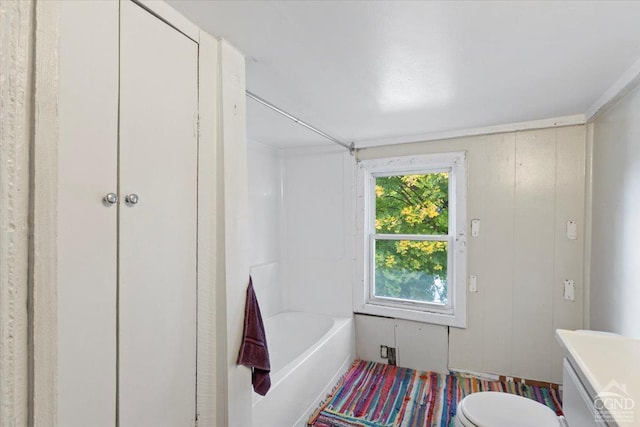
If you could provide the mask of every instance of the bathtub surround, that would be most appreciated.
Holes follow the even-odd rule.
[[[637,306],[640,299],[640,273],[637,266],[640,255],[640,226],[638,219],[640,204],[640,88],[636,88],[608,111],[600,115],[591,126],[593,126],[593,209],[591,255],[591,269],[590,328],[595,330],[612,331],[629,337],[640,338],[640,311]]]
[[[354,157],[341,148],[323,147],[279,150],[251,140],[248,145],[251,250],[250,254],[251,270],[256,292],[265,319],[281,311],[304,311],[337,316],[350,316],[352,312],[351,282],[353,274],[355,220],[354,207]]]
[[[291,311],[307,311],[336,316],[352,316],[352,300],[351,285],[353,277],[355,252],[355,195],[354,190],[355,158],[340,147],[329,146],[300,150],[285,150],[283,159],[284,219],[286,226],[284,230],[285,281],[285,305]]]
[[[285,310],[284,302],[283,247],[284,221],[282,217],[283,207],[282,172],[282,157],[280,151],[276,149],[252,140],[248,140],[248,173],[249,217],[248,227],[251,238],[249,246],[249,256],[255,292],[260,303],[261,311],[265,319]]]
[[[297,426],[304,422],[350,365],[355,356],[355,342],[351,308],[351,283],[353,267],[353,238],[354,222],[352,194],[353,157],[339,147],[321,147],[306,149],[277,149],[249,140],[248,145],[248,165],[251,248],[250,252],[251,272],[264,318],[271,361],[272,388],[265,397],[253,394],[253,421],[267,427]]]

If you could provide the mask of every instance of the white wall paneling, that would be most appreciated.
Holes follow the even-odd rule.
[[[448,373],[448,327],[404,320],[356,314],[355,318],[356,340],[356,354],[359,359],[388,364],[388,359],[380,358],[380,347],[384,346],[396,348],[396,364],[401,367],[444,373]]]
[[[515,376],[541,380],[550,379],[551,369],[551,347],[553,343],[553,298],[555,219],[555,197],[554,193],[556,164],[556,147],[555,130],[544,130],[536,133],[516,134],[514,269],[513,286],[512,372]]]
[[[467,217],[481,219],[481,235],[468,238],[468,273],[476,275],[478,292],[467,294],[468,320],[466,329],[450,328],[448,354],[449,368],[515,376],[547,381],[561,382],[561,358],[553,338],[554,328],[582,328],[582,277],[584,242],[585,134],[584,125],[402,145],[391,147],[378,147],[360,150],[358,156],[362,159],[467,150],[469,182]],[[565,278],[576,280],[576,303],[562,300],[562,283]],[[578,240],[566,239],[566,220],[578,220]]]
[[[387,363],[387,359],[380,358],[380,346],[396,347],[395,334],[395,323],[394,319],[365,315],[355,314],[356,355],[359,359],[383,363]]]
[[[640,136],[640,88],[636,88],[606,113],[600,115],[594,123],[593,148],[593,189],[591,265],[590,276],[590,316],[592,329],[616,332],[629,337],[640,338],[640,311],[637,306],[640,299],[639,276],[637,265],[640,254],[640,225],[637,220],[640,209],[640,147],[638,143]]]
[[[427,371],[433,371],[443,373],[448,373],[448,328],[442,326],[396,319],[395,326],[395,336],[397,352],[397,362],[398,366]]]
[[[584,327],[583,316],[585,294],[584,289],[584,275],[585,219],[585,192],[580,189],[585,188],[586,150],[586,126],[557,129],[556,137],[555,226],[554,267],[552,315],[552,329],[579,329]],[[562,359],[563,353],[554,335],[552,337],[552,368],[551,378],[559,382],[563,375]],[[563,280],[573,280],[576,286],[575,301],[565,301],[563,294]],[[576,240],[567,239],[566,226],[568,220],[576,220],[578,233]]]
[[[512,282],[513,278],[514,202],[513,173],[515,169],[515,134],[505,134],[488,137],[485,142],[485,158],[481,168],[485,177],[484,195],[480,207],[480,216],[482,220],[482,231],[477,242],[473,243],[475,254],[473,258],[478,258],[476,269],[480,269],[479,284],[479,293],[484,293],[483,310],[483,339],[487,340],[489,345],[481,345],[483,352],[482,371],[491,373],[510,372],[511,362],[512,324],[513,309],[511,304],[513,295]],[[491,251],[498,262],[485,263],[481,254],[485,251]]]
[[[464,366],[468,369],[480,371],[483,363],[483,355],[456,347],[460,341],[455,339],[458,334],[467,334],[467,346],[479,349],[484,347],[484,329],[483,318],[485,313],[484,306],[488,285],[486,277],[487,266],[480,254],[487,249],[482,246],[483,239],[467,237],[467,261],[468,265],[467,278],[459,284],[467,287],[467,329],[449,329],[452,336],[449,350],[450,354],[450,366]],[[484,237],[491,233],[491,229],[484,226],[485,217],[484,210],[486,201],[483,195],[486,190],[486,182],[487,178],[483,166],[488,160],[486,149],[486,140],[482,139],[469,148],[467,155],[469,182],[467,196],[468,204],[477,208],[478,212],[468,207],[468,214],[473,212],[472,216],[467,216],[469,222],[473,218],[479,218],[483,226],[480,236]],[[479,292],[468,292],[468,277],[472,274],[477,276],[476,285]]]

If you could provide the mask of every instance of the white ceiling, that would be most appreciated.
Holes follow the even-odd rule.
[[[507,2],[333,1],[239,1],[169,0],[170,4],[205,30],[229,41],[247,56],[247,88],[290,113],[345,142],[403,138],[410,140],[412,136],[564,116],[584,113],[640,56],[640,2]],[[251,139],[281,147],[327,143],[324,139],[248,99],[248,132]]]

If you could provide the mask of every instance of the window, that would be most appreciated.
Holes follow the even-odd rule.
[[[466,264],[466,167],[465,152],[437,154],[360,161],[359,166],[359,219],[363,248],[360,259],[362,276],[357,281],[354,304],[356,312],[360,312],[455,326],[464,327],[466,322],[465,292]]]

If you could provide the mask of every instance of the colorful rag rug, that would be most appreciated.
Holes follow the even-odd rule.
[[[463,377],[459,375],[419,371],[366,361],[355,361],[352,367],[345,375],[325,402],[321,405],[308,422],[309,426],[320,427],[452,427],[458,402],[468,394],[481,391],[501,391],[527,397],[546,405],[562,416],[561,402],[558,390],[512,382],[492,381]]]

